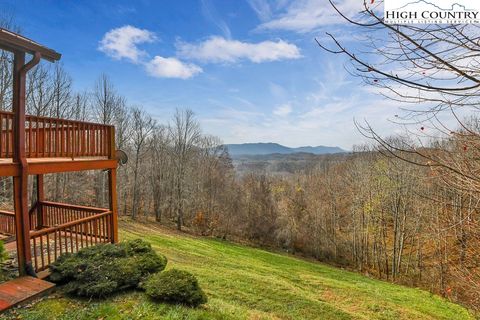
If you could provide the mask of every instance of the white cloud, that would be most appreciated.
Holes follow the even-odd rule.
[[[149,30],[137,28],[127,24],[126,26],[113,29],[106,33],[100,42],[99,49],[101,51],[115,59],[120,59],[125,58],[135,63],[138,63],[140,57],[146,55],[145,51],[141,50],[136,46],[139,44],[153,42],[156,38],[155,34]]]
[[[177,43],[178,55],[190,59],[195,59],[206,62],[235,62],[244,59],[257,63],[290,59],[297,59],[301,57],[300,50],[296,45],[282,40],[274,41],[265,41],[258,43],[249,43],[236,40],[229,40],[222,37],[214,36],[207,40],[198,44],[193,44],[181,42]]]
[[[287,7],[285,11],[278,14],[272,19],[261,24],[257,29],[264,30],[288,30],[303,33],[312,31],[321,26],[342,23],[346,21],[341,17],[337,13],[326,0],[297,0],[291,2]],[[350,17],[354,16],[363,9],[363,1],[359,0],[341,0],[335,2],[341,12]]]
[[[199,66],[189,63],[185,63],[181,61],[176,58],[172,57],[165,58],[160,56],[155,56],[152,60],[145,64],[146,69],[149,74],[155,77],[170,78],[174,78],[187,79],[192,77],[203,71]]]
[[[284,117],[288,115],[292,112],[292,108],[291,105],[287,104],[285,104],[278,107],[273,110],[273,114],[278,115],[276,116]]]

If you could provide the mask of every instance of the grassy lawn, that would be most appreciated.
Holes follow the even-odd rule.
[[[123,225],[121,235],[122,239],[143,238],[152,243],[154,248],[168,257],[169,261],[167,268],[175,267],[190,271],[197,275],[201,284],[210,299],[207,305],[197,309],[153,303],[140,292],[127,292],[106,300],[98,301],[85,301],[63,297],[59,294],[41,301],[29,308],[19,309],[5,316],[23,319],[222,319],[473,319],[466,309],[425,291],[403,287],[372,279],[350,272],[316,263],[309,262],[285,255],[273,253],[217,240],[185,236],[143,225],[137,224],[133,227],[129,225]]]

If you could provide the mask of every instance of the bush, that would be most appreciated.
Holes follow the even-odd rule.
[[[125,289],[137,287],[148,275],[162,270],[166,267],[167,260],[164,256],[156,254],[148,243],[140,239],[122,242],[118,244],[103,244],[82,249],[77,254],[65,254],[59,257],[50,267],[51,272],[50,276],[50,280],[58,284],[65,284],[65,289],[67,293],[87,297],[105,297],[114,293]]]
[[[167,271],[155,274],[150,277],[143,286],[146,292],[146,294],[155,300],[170,303],[178,303],[196,307],[207,302],[207,297],[201,289],[195,276],[188,272],[176,269],[172,269]]]
[[[0,263],[4,262],[8,257],[7,250],[6,252],[5,246],[3,241],[0,241]]]

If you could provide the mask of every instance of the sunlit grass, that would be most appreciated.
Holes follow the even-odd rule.
[[[169,261],[167,268],[176,267],[196,274],[210,301],[203,307],[197,309],[153,303],[140,292],[127,292],[106,300],[98,301],[87,301],[57,296],[44,300],[25,310],[18,310],[17,314],[23,319],[292,319],[473,319],[466,309],[425,291],[403,287],[372,279],[350,272],[316,263],[305,261],[289,256],[206,238],[198,238],[167,232],[140,224],[136,224],[134,229],[131,225],[124,225],[121,232],[121,239],[143,238],[151,243],[154,248],[168,257]]]

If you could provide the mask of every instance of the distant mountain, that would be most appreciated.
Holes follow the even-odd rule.
[[[228,148],[230,155],[234,156],[243,155],[256,155],[279,154],[308,153],[315,154],[324,154],[341,153],[346,151],[338,147],[318,146],[313,147],[309,146],[294,148],[287,147],[276,143],[245,143],[243,144],[226,144],[227,149]]]

